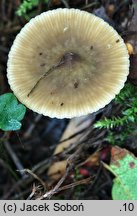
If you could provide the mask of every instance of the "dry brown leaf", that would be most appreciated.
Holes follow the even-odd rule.
[[[67,127],[62,136],[60,141],[62,141],[66,139],[68,139],[69,140],[63,142],[59,144],[58,144],[54,152],[54,155],[58,154],[65,150],[67,148],[72,144],[76,142],[81,140],[82,139],[86,136],[86,133],[83,134],[83,132],[70,139],[69,139],[68,138],[77,133],[85,129],[91,124],[92,120],[93,119],[87,117],[87,116],[85,117],[73,118],[69,123]],[[57,162],[56,162],[52,164],[48,171],[48,175],[50,176],[50,179],[54,180],[58,180],[64,173],[66,168],[66,164],[67,164],[66,160],[61,161]]]
[[[67,161],[65,160],[61,161],[59,161],[54,163],[50,168],[48,172],[48,177],[49,175],[50,179],[55,180],[55,181],[61,178],[61,175],[62,177],[64,173],[65,173]]]
[[[68,138],[72,136],[80,131],[81,131],[87,128],[91,123],[91,119],[89,119],[86,117],[78,117],[80,118],[75,118],[71,120],[70,121],[60,140],[61,141],[66,140],[64,139],[68,139],[68,140],[63,142],[57,146],[54,152],[54,154],[56,154],[60,153],[70,146],[72,143],[76,143],[74,142],[81,140],[79,139],[83,136],[83,132],[82,134],[79,134],[73,138],[69,139]]]

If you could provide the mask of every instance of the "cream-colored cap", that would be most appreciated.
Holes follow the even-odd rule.
[[[36,112],[47,116],[61,118],[70,118],[85,115],[96,111],[108,104],[123,87],[129,72],[129,58],[126,46],[123,40],[117,32],[108,24],[101,19],[87,12],[76,9],[59,9],[45,12],[34,18],[26,24],[16,38],[9,54],[8,65],[8,80],[12,90],[19,100],[21,102],[27,107]]]

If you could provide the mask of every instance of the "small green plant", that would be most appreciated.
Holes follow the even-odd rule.
[[[21,128],[21,122],[20,122],[24,117],[26,110],[25,106],[21,104],[18,104],[16,97],[11,93],[7,93],[0,96],[0,129],[5,130],[3,131],[18,130]]]
[[[94,126],[96,128],[104,128],[108,129],[108,133],[106,138],[104,139],[106,140],[112,144],[123,144],[126,139],[132,134],[132,135],[137,136],[137,130],[136,126],[137,122],[137,87],[129,83],[127,83],[120,93],[115,99],[115,103],[121,105],[121,111],[119,114],[119,116],[114,116],[111,118],[105,118],[95,123]],[[117,128],[118,130],[119,128],[119,134],[118,132]]]
[[[19,7],[17,11],[16,12],[17,15],[23,17],[27,20],[28,20],[36,14],[34,10],[34,13],[32,10],[37,7],[38,7],[39,3],[40,3],[40,0],[24,0],[20,6]],[[47,4],[48,2],[48,0],[45,0],[41,1],[42,2]]]

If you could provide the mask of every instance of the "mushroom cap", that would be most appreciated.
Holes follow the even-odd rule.
[[[108,24],[96,16],[87,12],[76,9],[58,9],[46,12],[45,12],[32,19],[25,25],[17,36],[12,46],[9,54],[7,74],[10,86],[17,98],[30,109],[36,112],[47,116],[61,118],[71,118],[89,114],[98,110],[108,104],[123,87],[129,72],[129,58],[127,49],[123,40],[117,32]]]

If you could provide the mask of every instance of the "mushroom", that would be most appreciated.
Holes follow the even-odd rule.
[[[108,24],[96,16],[87,12],[76,9],[57,9],[51,11],[45,12],[30,20],[30,22],[25,25],[17,36],[12,46],[9,54],[7,74],[10,86],[17,98],[30,109],[36,112],[50,117],[65,118],[71,118],[89,114],[98,110],[108,104],[123,87],[129,72],[129,58],[127,49],[123,40],[117,32]]]

